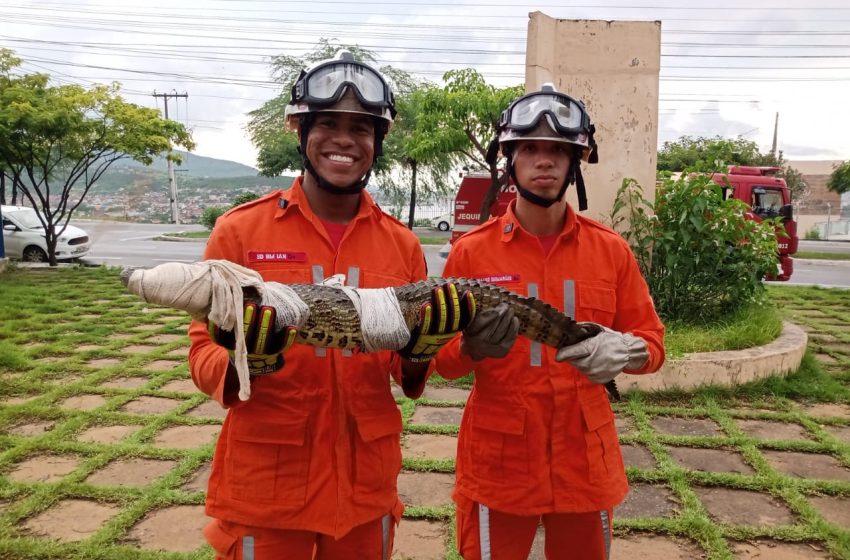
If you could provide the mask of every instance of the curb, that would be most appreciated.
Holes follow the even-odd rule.
[[[766,345],[742,350],[694,353],[667,361],[657,373],[645,375],[619,375],[616,382],[621,393],[636,390],[651,392],[674,389],[690,391],[702,386],[734,386],[779,374],[783,375],[795,371],[799,368],[807,346],[808,336],[802,328],[789,322],[783,322],[783,331],[777,339]]]

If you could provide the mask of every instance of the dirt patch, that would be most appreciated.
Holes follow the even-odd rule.
[[[150,337],[145,340],[146,343],[166,344],[180,340],[187,340],[187,335],[167,334],[158,334]]]
[[[465,403],[467,400],[470,392],[469,390],[453,387],[436,387],[426,386],[422,397],[429,400],[442,401],[459,401]]]
[[[446,549],[445,536],[447,531],[444,523],[420,520],[404,519],[396,529],[392,556],[392,560],[443,560],[446,556]]]
[[[97,532],[103,525],[120,511],[120,507],[100,502],[95,502],[86,500],[68,499],[59,502],[47,510],[27,520],[22,526],[28,532],[52,538],[66,542],[73,542],[85,539]]]
[[[81,461],[77,457],[54,455],[41,455],[29,458],[17,464],[12,471],[7,474],[7,477],[15,481],[22,482],[50,482],[57,481],[75,470]]]
[[[188,492],[204,492],[207,488],[212,465],[208,463],[196,471],[192,478],[181,486],[182,489]]]
[[[85,481],[90,484],[100,486],[145,486],[169,472],[177,463],[176,461],[139,458],[130,458],[128,459],[119,459],[111,462],[107,465],[91,474]]]
[[[457,443],[457,437],[445,435],[431,434],[408,434],[403,437],[403,442],[402,449],[404,457],[415,458],[440,459],[455,459]]]
[[[768,450],[761,451],[771,465],[778,470],[788,475],[809,479],[818,479],[850,481],[850,469],[843,466],[838,460],[831,456],[822,454]]]
[[[454,474],[426,472],[401,472],[398,478],[398,490],[400,498],[406,506],[440,507],[452,504],[451,495],[455,481]]]
[[[101,384],[101,387],[109,388],[128,389],[134,389],[139,388],[147,384],[150,380],[148,377],[120,377],[105,382]]]
[[[198,549],[206,542],[202,533],[202,529],[211,519],[204,514],[204,506],[200,505],[195,506],[181,505],[152,511],[145,516],[143,520],[133,527],[128,535],[129,540],[137,543],[140,548],[173,552],[188,552]]]
[[[58,404],[61,408],[84,411],[90,411],[106,404],[107,399],[100,395],[88,394],[69,397],[59,402]]]
[[[152,445],[159,448],[182,449],[195,449],[214,442],[221,429],[219,425],[197,425],[193,426],[175,426],[166,428],[157,434],[152,441]]]
[[[644,446],[640,445],[625,444],[621,446],[622,454],[625,466],[630,467],[634,467],[646,469],[653,469],[657,466],[654,456]]]
[[[681,447],[669,447],[668,450],[675,460],[684,467],[693,470],[709,472],[725,472],[745,474],[754,474],[754,469],[747,464],[738,452],[726,449],[716,449]]]
[[[745,525],[759,527],[773,527],[792,524],[795,520],[795,516],[787,506],[779,500],[771,495],[757,492],[727,488],[720,488],[694,487],[693,490],[702,502],[711,517],[723,523],[737,525]]]
[[[168,360],[156,360],[144,366],[145,369],[151,371],[169,371],[183,364],[183,362]]]
[[[808,405],[802,407],[805,412],[813,416],[824,417],[850,418],[850,406],[842,404],[832,403],[817,403]]]
[[[128,354],[140,354],[152,352],[158,350],[158,346],[146,345],[131,345],[125,347],[121,349],[121,352]]]
[[[718,424],[712,420],[701,418],[690,418],[666,416],[660,416],[652,419],[652,426],[658,431],[664,434],[679,436],[717,436],[724,435]]]
[[[463,409],[455,407],[439,407],[417,406],[411,418],[411,423],[416,424],[447,425],[459,426],[462,419]]]
[[[24,437],[36,437],[52,430],[56,423],[52,421],[34,421],[32,422],[19,423],[11,427],[6,430],[8,434]]]
[[[185,414],[192,417],[211,418],[224,419],[227,414],[227,409],[223,408],[219,403],[213,400],[208,400],[190,410],[190,411]]]
[[[182,404],[182,401],[163,397],[141,396],[124,405],[121,409],[125,412],[136,414],[160,414],[170,412]]]
[[[629,492],[624,501],[614,509],[614,519],[621,518],[652,517],[671,517],[676,513],[679,502],[673,493],[667,487],[648,484],[632,484]]]
[[[77,436],[78,441],[86,443],[114,444],[138,430],[140,426],[120,425],[115,425],[111,426],[94,426],[81,433]]]
[[[96,369],[100,369],[109,367],[123,363],[122,360],[115,358],[96,358],[98,359],[93,359],[86,362],[88,366]]]
[[[828,560],[833,557],[826,553],[824,547],[817,544],[795,543],[786,543],[770,540],[756,540],[744,543],[738,542],[729,544],[736,559],[743,560],[812,560],[823,559]]]
[[[787,422],[777,422],[761,420],[752,420],[736,419],[735,421],[741,430],[748,435],[752,437],[764,440],[809,440],[811,438],[806,429],[802,426],[798,424]]]
[[[158,389],[161,391],[168,391],[193,394],[198,390],[197,388],[191,379],[177,379],[169,382]]]
[[[612,541],[611,554],[611,560],[695,560],[705,558],[705,553],[696,545],[689,541],[664,536],[654,535],[633,534],[620,538],[616,538]]]

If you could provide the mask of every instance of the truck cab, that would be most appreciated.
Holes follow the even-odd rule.
[[[485,196],[491,184],[491,178],[489,173],[468,173],[463,176],[455,199],[454,212],[454,226],[452,232],[451,242],[480,224],[481,207]],[[515,186],[510,179],[507,184],[501,188],[500,192],[490,209],[490,216],[498,216],[504,214],[511,200],[516,199],[517,191]]]
[[[794,218],[790,190],[783,178],[777,175],[782,168],[776,167],[742,166],[729,165],[727,173],[715,173],[711,178],[724,189],[725,198],[732,197],[743,201],[750,207],[749,218],[759,221],[769,218],[781,217],[782,231],[777,231],[778,237],[780,271],[771,279],[787,281],[793,273],[793,260],[791,256],[797,252],[798,245],[797,224]]]

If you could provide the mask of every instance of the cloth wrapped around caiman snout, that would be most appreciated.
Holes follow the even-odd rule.
[[[598,333],[600,329],[596,324],[579,323],[541,300],[523,296],[484,281],[462,278],[435,278],[391,288],[375,289],[358,289],[343,286],[340,278],[335,277],[321,284],[284,284],[264,281],[258,272],[224,260],[208,260],[195,263],[165,263],[150,269],[125,269],[120,276],[128,289],[148,302],[187,311],[197,320],[211,320],[225,330],[235,330],[237,345],[234,362],[240,377],[240,398],[247,399],[250,393],[247,372],[247,357],[242,330],[243,302],[252,301],[276,307],[279,327],[292,324],[298,328],[297,342],[317,346],[366,351],[399,349],[405,346],[419,318],[421,305],[430,300],[434,287],[454,281],[459,293],[470,290],[480,311],[507,302],[520,322],[519,334],[538,342],[557,348],[577,343]]]

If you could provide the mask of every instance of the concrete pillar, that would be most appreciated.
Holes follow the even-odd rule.
[[[558,20],[534,11],[530,16],[527,38],[526,67],[526,91],[538,90],[542,83],[551,82],[561,91],[584,102],[595,126],[600,158],[596,165],[581,164],[587,188],[588,208],[584,215],[606,222],[616,194],[624,178],[634,178],[641,184],[647,199],[654,200],[657,153],[661,22],[657,21]],[[567,199],[577,209],[575,190],[571,186]]]

